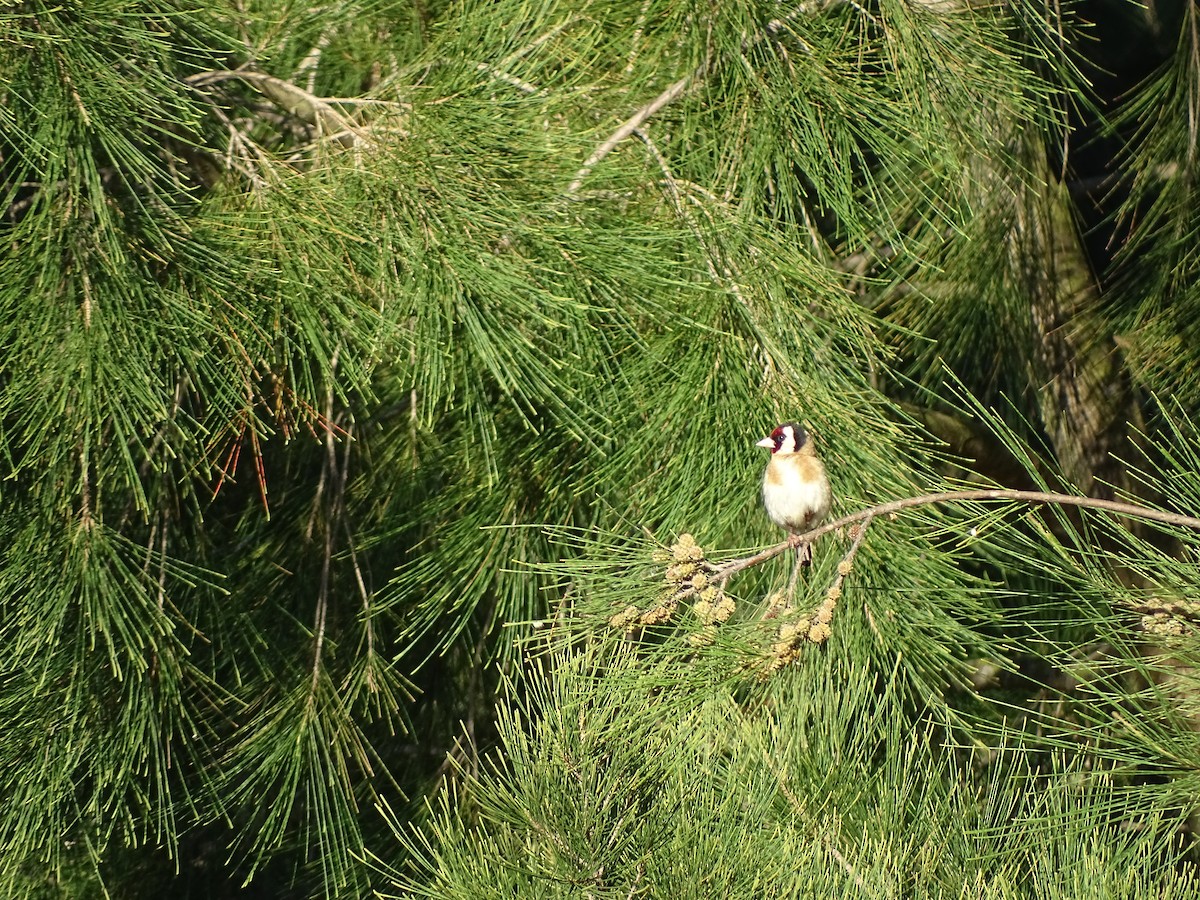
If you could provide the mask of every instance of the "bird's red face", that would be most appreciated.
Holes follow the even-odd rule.
[[[807,442],[807,433],[798,423],[785,423],[775,428],[770,436],[757,442],[757,446],[770,449],[773,454],[799,452]]]

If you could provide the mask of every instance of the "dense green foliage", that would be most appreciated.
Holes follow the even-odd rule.
[[[464,3],[91,0],[5,4],[0,15],[0,688],[0,894],[17,897],[425,896],[430,897],[1192,897],[1198,888],[1191,828],[1200,784],[1196,689],[1197,530],[1094,509],[983,502],[926,504],[825,536],[794,600],[781,595],[790,570],[780,557],[707,578],[781,537],[759,508],[760,438],[779,421],[802,420],[814,434],[835,486],[834,515],[969,483],[1082,493],[1200,516],[1196,152],[1200,65],[1197,9],[919,0],[808,3]],[[1144,52],[1117,56],[1134,34]]]

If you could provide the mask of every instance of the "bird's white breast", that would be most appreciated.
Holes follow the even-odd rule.
[[[762,493],[765,508],[770,518],[780,526],[794,532],[802,532],[816,526],[828,513],[831,502],[830,488],[822,464],[811,457],[790,458],[786,455],[773,457],[764,476]]]

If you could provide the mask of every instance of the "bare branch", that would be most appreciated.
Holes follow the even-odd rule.
[[[689,85],[700,73],[701,68],[672,84],[659,95],[638,110],[632,117],[627,120],[594,151],[577,173],[567,191],[568,196],[576,194],[592,169],[623,141],[643,125],[650,117],[680,96]]]
[[[530,95],[539,93],[540,89],[536,86],[530,83],[486,63],[481,62],[476,65],[476,70],[484,73],[515,88],[520,91]]]
[[[978,489],[934,493],[887,502],[844,516],[797,537],[800,542],[809,543],[829,532],[860,522],[868,522],[875,518],[922,506],[963,501],[1011,501],[1035,505],[1054,505],[1096,509],[1120,515],[1200,530],[1200,518],[1155,509],[1123,502],[1058,493],[1002,489]],[[724,582],[745,569],[761,564],[788,550],[793,544],[785,541],[749,556],[732,559],[720,564],[704,563],[702,569],[708,582]],[[671,599],[676,603],[698,592],[690,581],[685,581]],[[861,540],[861,530],[855,539]]]
[[[500,69],[506,69],[519,59],[556,37],[580,19],[579,14],[573,14],[532,41],[507,56],[497,64]]]
[[[331,40],[331,28],[326,28],[319,36],[316,42],[298,66],[293,74],[294,79],[307,72],[307,82],[306,89],[310,94],[314,91],[318,67],[324,50],[329,44]]]
[[[1031,505],[1054,505],[1098,509],[1120,515],[1200,530],[1200,518],[1165,511],[1130,503],[1060,493],[1002,489],[976,489],[928,494],[884,503],[843,517],[801,536],[805,540],[812,540],[828,532],[862,520],[919,506],[959,501],[1004,500],[1027,503]],[[785,542],[778,548],[772,548],[776,554],[789,545]]]
[[[309,125],[320,127],[327,134],[355,133],[354,123],[345,115],[333,107],[330,102],[290,82],[265,73],[246,70],[227,70],[199,73],[186,79],[194,87],[201,87],[227,80],[240,80],[252,85],[266,97]]]

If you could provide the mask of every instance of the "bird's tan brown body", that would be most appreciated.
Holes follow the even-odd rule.
[[[792,453],[779,452],[773,455],[766,468],[763,481],[763,502],[769,517],[777,524],[794,534],[801,534],[815,527],[828,515],[831,503],[831,491],[823,463],[813,454],[811,441],[798,452]]]
[[[770,449],[772,454],[763,475],[762,494],[765,510],[774,523],[787,530],[790,539],[797,548],[799,566],[811,561],[811,548],[799,541],[799,536],[817,527],[830,511],[832,495],[824,465],[814,451],[813,444],[806,431],[798,423],[787,423],[776,428],[769,437],[759,441],[758,445]]]

